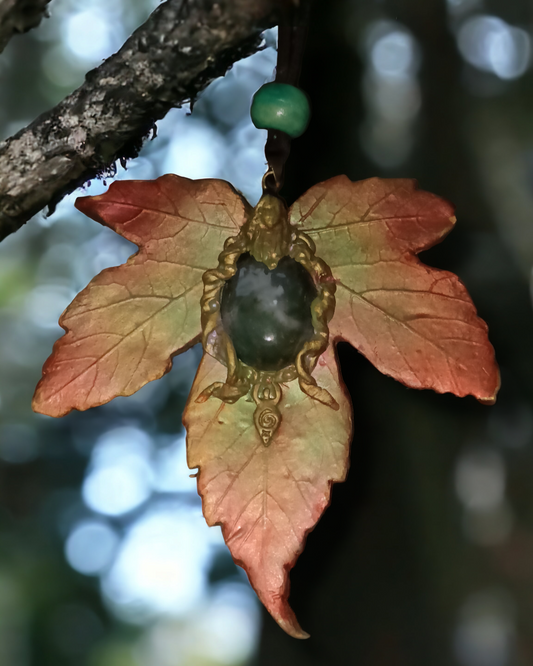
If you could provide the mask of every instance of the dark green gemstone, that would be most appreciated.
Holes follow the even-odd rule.
[[[288,257],[282,258],[275,269],[271,270],[246,253],[239,258],[236,273],[224,286],[221,299],[221,315],[224,328],[230,337],[240,360],[258,370],[277,371],[293,363],[302,347],[314,334],[310,305],[317,294],[312,278],[302,265]]]

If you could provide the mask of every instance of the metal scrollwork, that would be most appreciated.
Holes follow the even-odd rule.
[[[203,276],[204,292],[201,301],[203,349],[227,367],[227,377],[225,382],[216,382],[205,389],[196,400],[202,402],[212,396],[231,404],[251,392],[257,405],[254,416],[254,423],[264,445],[268,446],[280,425],[282,418],[278,405],[282,397],[281,384],[298,379],[301,390],[309,396],[337,410],[339,406],[328,391],[318,386],[312,374],[320,356],[327,347],[329,339],[328,324],[334,312],[336,287],[328,265],[315,255],[315,245],[308,236],[289,223],[287,209],[283,200],[274,194],[265,191],[256,208],[249,211],[249,218],[237,236],[227,239],[216,268],[206,271]],[[303,346],[296,358],[295,363],[276,372],[260,371],[245,364],[237,357],[232,341],[223,328],[220,313],[220,302],[222,290],[225,284],[237,271],[237,262],[240,256],[248,253],[271,269],[275,268],[282,257],[289,256],[302,265],[312,276],[318,293],[311,306],[314,335]]]

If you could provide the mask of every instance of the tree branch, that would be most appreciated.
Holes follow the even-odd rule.
[[[46,12],[47,6],[51,0],[0,0],[0,54],[15,33],[24,33],[38,26]]]
[[[29,218],[47,205],[52,207],[65,195],[97,175],[113,167],[116,160],[135,156],[157,120],[165,116],[168,110],[194,98],[213,79],[223,74],[233,62],[255,52],[260,42],[260,32],[276,23],[276,1],[270,0],[166,0],[126,42],[119,52],[87,74],[85,83],[53,109],[43,114],[26,128],[0,144],[0,240],[21,227]]]

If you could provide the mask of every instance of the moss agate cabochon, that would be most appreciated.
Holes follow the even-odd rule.
[[[277,371],[295,362],[298,353],[302,347],[314,334],[311,311],[311,304],[317,293],[312,278],[305,268],[293,259],[285,256],[274,270],[270,270],[262,263],[257,261],[248,253],[239,258],[237,272],[224,287],[221,300],[221,315],[223,326],[232,341],[239,359],[256,370]]]

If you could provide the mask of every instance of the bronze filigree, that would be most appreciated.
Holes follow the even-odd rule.
[[[327,348],[329,337],[328,324],[334,314],[336,286],[329,268],[326,263],[316,256],[314,243],[307,235],[289,223],[287,207],[281,198],[271,193],[265,192],[237,236],[227,239],[216,268],[206,271],[203,276],[204,292],[201,301],[203,349],[227,367],[227,377],[225,382],[216,382],[205,389],[196,400],[202,402],[213,396],[227,403],[233,403],[250,392],[257,406],[254,416],[254,423],[264,445],[268,446],[281,422],[281,413],[278,407],[282,397],[281,385],[298,379],[301,390],[310,397],[338,410],[338,404],[328,391],[318,385],[312,374],[320,356]],[[283,257],[288,256],[301,264],[313,278],[317,294],[311,305],[311,311],[314,333],[310,340],[304,343],[297,355],[294,363],[278,371],[260,371],[242,362],[237,356],[231,339],[224,329],[220,313],[221,294],[225,284],[236,273],[238,257],[248,252],[258,261],[263,263],[270,269],[274,269]]]

